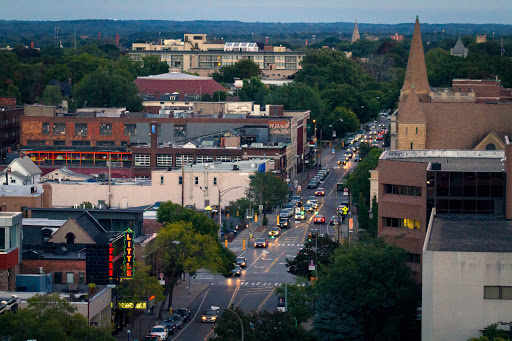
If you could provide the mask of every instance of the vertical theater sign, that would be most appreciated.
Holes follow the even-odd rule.
[[[125,236],[124,257],[124,263],[126,271],[126,276],[127,278],[131,278],[133,274],[133,264],[134,260],[133,247],[133,230],[129,229],[125,231]]]

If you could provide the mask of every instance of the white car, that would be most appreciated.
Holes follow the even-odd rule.
[[[157,325],[152,328],[150,335],[154,335],[160,337],[161,340],[167,340],[168,338],[168,331],[166,327],[162,325]]]

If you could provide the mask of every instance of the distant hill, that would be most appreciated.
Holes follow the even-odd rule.
[[[82,20],[60,21],[10,21],[0,20],[0,41],[7,42],[16,37],[21,41],[29,39],[44,40],[54,37],[55,27],[59,27],[59,36],[63,38],[73,36],[76,27],[78,36],[84,36],[97,37],[99,31],[103,36],[112,37],[117,33],[124,39],[144,39],[150,33],[162,33],[162,37],[180,37],[182,33],[205,33],[219,37],[245,37],[249,39],[252,35],[263,36],[293,36],[297,38],[302,38],[312,34],[351,34],[355,23],[349,22],[321,23],[277,23],[226,21],[176,21],[154,20]],[[494,31],[496,35],[512,35],[512,25],[488,24],[453,24],[421,24],[422,33],[427,34],[435,32],[440,35],[443,29],[447,35],[471,35],[487,33],[489,37]],[[406,36],[412,35],[414,22],[398,24],[372,24],[358,23],[361,34],[366,33],[380,35],[388,35],[397,32]]]

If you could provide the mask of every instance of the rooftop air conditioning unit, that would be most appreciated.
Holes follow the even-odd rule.
[[[239,165],[235,164],[233,166],[233,170],[240,170],[240,169]]]

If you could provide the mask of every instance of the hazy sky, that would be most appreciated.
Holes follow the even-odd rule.
[[[303,0],[191,0],[185,1],[143,0],[0,0],[0,19],[35,20],[105,19],[141,19],[186,20],[235,20],[251,22],[330,22],[353,21],[356,16],[359,22],[370,23],[400,23],[414,21],[416,14],[420,15],[421,22],[428,23],[493,23],[512,24],[512,0],[495,0],[491,1],[475,0]]]

